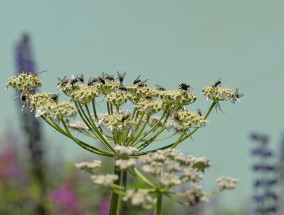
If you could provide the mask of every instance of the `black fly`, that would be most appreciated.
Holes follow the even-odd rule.
[[[58,87],[62,87],[66,86],[67,82],[68,84],[68,80],[65,75],[63,79],[58,78],[59,82],[57,85]]]
[[[139,79],[141,75],[139,75],[133,82],[133,84],[137,84],[138,83],[142,81]]]
[[[84,75],[82,73],[80,76],[76,76],[77,79],[82,83],[84,83]]]
[[[59,94],[52,94],[51,97],[51,99],[55,102],[59,101],[58,100]]]
[[[102,72],[102,75],[98,77],[100,84],[101,82],[104,86],[105,82],[106,84],[105,79],[105,74],[106,73]]]
[[[186,83],[182,83],[177,87],[180,89],[184,91],[189,91],[190,87],[191,86],[186,84]]]
[[[197,112],[199,116],[202,116],[202,113],[200,109],[198,107]]]
[[[237,99],[245,95],[243,94],[245,93],[239,93],[238,87],[237,89],[236,87],[235,95]]]
[[[142,82],[140,82],[136,85],[141,88],[143,87],[147,87],[148,85],[144,83],[149,79],[146,80]]]
[[[114,79],[113,75],[108,75],[110,74],[105,73],[105,79],[106,79],[110,81],[114,81]]]
[[[95,77],[93,78],[90,77],[87,85],[90,86],[94,85],[95,82],[99,82],[99,79]]]
[[[118,79],[121,84],[122,84],[126,74],[125,70],[123,73],[121,73],[117,71]]]
[[[73,75],[71,77],[70,84],[72,85],[78,82],[79,81],[83,83],[84,82],[84,78],[82,73],[81,76],[77,76]]]
[[[119,90],[123,91],[127,91],[127,88],[123,85],[122,84],[119,86]]]
[[[213,89],[215,86],[215,88],[219,85],[221,84],[221,78],[219,78],[219,79],[215,81],[216,82],[212,85]]]
[[[157,90],[161,91],[165,91],[167,90],[163,87],[159,85],[155,85]]]
[[[133,82],[134,85],[138,84],[136,85],[139,87],[145,87],[148,85],[146,84],[145,84],[148,79],[147,79],[142,82],[140,78],[141,75],[139,75]]]
[[[239,98],[245,95],[243,93],[239,93],[239,91],[237,87],[236,90],[234,94],[234,96],[232,100],[232,103],[235,103],[235,101],[239,101]]]
[[[22,101],[25,102],[26,102],[29,96],[31,95],[29,91],[25,90],[23,90],[20,96]]]

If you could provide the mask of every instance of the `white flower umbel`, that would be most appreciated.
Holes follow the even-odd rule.
[[[149,194],[147,190],[141,189],[137,190],[129,189],[128,191],[127,189],[125,196],[123,198],[124,201],[129,201],[130,199],[131,204],[135,206],[148,205],[153,203],[153,199]]]
[[[238,181],[238,179],[236,179],[229,177],[219,177],[221,178],[217,179],[218,186],[222,189],[228,189],[226,190],[235,189],[236,185],[236,184]]]
[[[119,159],[115,161],[115,165],[118,167],[120,168],[118,169],[124,170],[135,165],[136,164],[136,160],[134,158],[131,158],[127,159]]]
[[[105,175],[93,175],[90,177],[93,181],[95,184],[107,187],[114,183],[117,179],[118,181],[118,176],[114,174],[107,174]]]
[[[77,163],[76,162],[75,167],[81,170],[83,170],[90,173],[93,173],[93,170],[100,167],[101,165],[101,161],[99,160],[95,160],[92,162],[83,162]]]
[[[120,157],[121,156],[129,155],[133,155],[138,151],[137,148],[133,147],[130,147],[122,146],[119,145],[114,147],[116,154],[116,155]]]
[[[203,191],[201,186],[195,185],[193,185],[191,189],[190,189],[185,192],[187,201],[190,206],[194,206],[198,204],[199,203],[203,203],[208,201],[208,200]]]

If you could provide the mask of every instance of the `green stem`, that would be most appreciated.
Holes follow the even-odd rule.
[[[162,214],[161,210],[162,212],[162,195],[160,192],[158,195],[157,203],[156,204],[155,215],[161,215]]]
[[[110,207],[109,215],[121,215],[123,212],[123,207],[124,205],[122,200],[122,196],[115,192],[112,192],[111,196],[111,200]],[[115,167],[115,169],[114,174],[118,175],[119,179],[115,182],[116,185],[121,187],[122,185],[124,188],[125,189],[127,181],[127,171],[125,170],[121,170],[117,167]]]
[[[109,149],[114,152],[115,152],[115,151],[106,138],[97,127],[94,122],[91,116],[88,106],[86,104],[85,106],[88,115],[87,116],[83,108],[79,103],[77,107],[78,109],[78,106],[85,117],[85,119],[89,122],[90,126],[93,129],[91,129],[95,135],[98,135],[97,139],[98,139]],[[82,116],[81,117],[82,119]]]
[[[155,185],[144,176],[137,168],[132,168],[134,169],[129,169],[130,173],[131,173],[137,177],[140,181],[146,184],[152,188],[155,188]]]
[[[183,138],[186,133],[187,130],[185,130],[185,132],[184,130],[180,136],[176,141],[171,147],[172,148],[176,148],[177,145],[181,142]]]
[[[93,112],[96,120],[98,121],[98,118],[96,110],[95,101],[96,100],[92,100],[92,102]]]
[[[67,137],[71,139],[77,144],[81,147],[90,152],[100,155],[109,157],[113,157],[114,154],[110,152],[108,152],[90,145],[79,140],[72,135],[69,130],[67,131],[63,130],[59,125],[53,123],[52,120],[48,120],[46,117],[42,116],[42,120],[43,118],[49,125],[62,134]],[[65,125],[65,129],[68,128],[65,122],[64,121]]]
[[[169,148],[175,148],[178,144],[182,142],[186,139],[193,135],[200,127],[196,127],[198,128],[192,129],[194,130],[189,133],[190,134],[184,135],[184,131],[181,135],[176,142],[157,149],[152,150],[138,154],[141,155],[146,154],[157,151],[158,150],[163,150]],[[207,112],[205,116],[204,117],[205,121],[206,120],[214,107],[217,104],[214,100]]]

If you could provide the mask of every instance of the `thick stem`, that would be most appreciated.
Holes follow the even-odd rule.
[[[122,196],[114,192],[112,192],[111,199],[111,201],[109,215],[122,215],[123,213],[123,209],[124,205],[122,200]],[[118,175],[119,179],[117,180],[115,184],[121,186],[126,187],[127,179],[127,171],[125,170],[121,170],[117,167],[115,167],[115,169],[114,174]]]
[[[162,214],[161,210],[162,212],[162,194],[158,194],[158,197],[156,205],[155,214],[156,215],[161,215]]]

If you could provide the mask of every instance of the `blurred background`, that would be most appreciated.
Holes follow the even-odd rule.
[[[246,95],[236,104],[225,103],[220,105],[224,113],[213,111],[209,118],[210,123],[204,128],[199,130],[192,138],[178,146],[182,151],[196,156],[207,156],[211,161],[212,167],[205,175],[204,189],[211,190],[215,185],[215,179],[223,175],[238,178],[239,182],[236,190],[222,193],[211,199],[208,207],[215,205],[215,210],[208,209],[202,214],[251,214],[255,203],[252,199],[255,176],[252,165],[255,161],[251,154],[251,149],[255,146],[254,139],[263,144],[263,138],[250,139],[250,133],[255,132],[269,136],[269,149],[275,152],[274,160],[281,158],[280,147],[284,124],[283,74],[284,66],[284,2],[280,0],[267,1],[263,0],[237,1],[220,0],[190,1],[132,1],[128,0],[116,1],[55,1],[41,2],[33,0],[27,1],[8,1],[0,0],[0,24],[1,28],[0,43],[0,69],[2,76],[0,80],[1,92],[0,128],[1,132],[0,155],[6,161],[10,159],[13,164],[13,170],[1,180],[1,194],[13,178],[22,177],[27,179],[15,186],[28,187],[24,197],[24,192],[7,193],[5,197],[16,204],[9,207],[16,208],[17,199],[23,198],[27,206],[34,204],[32,200],[44,194],[49,195],[48,210],[52,210],[59,214],[100,214],[98,208],[104,207],[104,200],[108,198],[108,194],[95,197],[96,188],[89,181],[86,176],[78,174],[73,166],[74,162],[90,160],[94,157],[41,122],[36,122],[39,126],[24,128],[24,118],[13,90],[3,91],[8,77],[18,72],[20,57],[19,45],[23,40],[23,35],[28,33],[31,49],[29,58],[34,62],[32,66],[38,71],[49,70],[40,75],[44,83],[40,90],[56,93],[57,78],[69,77],[73,74],[82,74],[86,77],[100,75],[103,71],[113,75],[118,71],[127,71],[125,82],[130,84],[138,75],[145,79],[149,78],[148,85],[160,84],[168,89],[176,89],[181,82],[190,83],[199,99],[193,108],[200,108],[204,113],[211,104],[205,100],[201,93],[202,88],[212,84],[221,77],[223,87],[237,88]],[[33,168],[37,186],[29,183],[26,168],[32,168],[28,161],[38,161],[42,162],[42,170]],[[36,129],[40,130],[41,137],[30,137],[43,143],[35,148],[28,145],[28,134],[35,133]],[[59,207],[55,209],[58,198],[70,205],[79,205],[71,213]],[[50,190],[38,190],[38,184],[42,183],[41,176],[46,183],[51,183]],[[0,204],[0,211],[9,211],[7,204]],[[74,199],[64,199],[64,192],[74,195]],[[92,204],[91,198],[98,199],[99,204]]]

